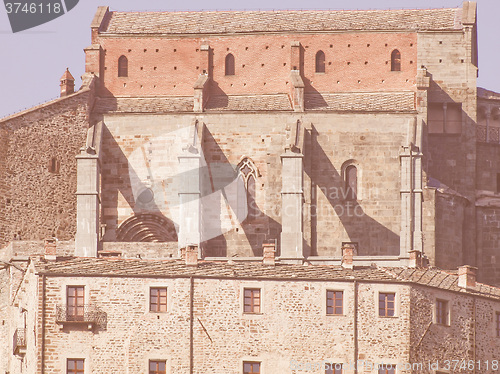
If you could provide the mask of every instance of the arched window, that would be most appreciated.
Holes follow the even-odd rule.
[[[347,200],[356,200],[357,198],[357,187],[358,181],[357,170],[356,166],[352,165],[350,165],[346,167],[345,172],[345,192],[346,190],[345,196]]]
[[[225,61],[225,75],[235,75],[235,60],[234,56],[230,53],[226,56]]]
[[[257,170],[251,159],[245,158],[238,164],[238,209],[237,216],[241,223],[246,219],[253,219],[258,216],[259,210],[256,204],[256,188]]]
[[[396,49],[392,51],[391,56],[391,71],[401,71],[401,55],[399,51],[399,50]]]
[[[118,77],[128,77],[128,61],[127,57],[122,55],[118,60]]]
[[[316,73],[324,73],[325,71],[325,53],[321,50],[316,53],[315,65],[315,69]]]

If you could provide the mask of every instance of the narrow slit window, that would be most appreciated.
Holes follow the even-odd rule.
[[[126,56],[123,55],[119,58],[118,63],[118,77],[128,77],[128,60]]]
[[[358,181],[357,170],[356,166],[352,165],[349,165],[345,170],[345,191],[346,189],[345,197],[346,195],[346,200],[356,200],[357,198],[357,187]]]
[[[497,173],[496,188],[496,193],[500,193],[500,173]]]
[[[321,50],[316,53],[316,57],[315,62],[316,70],[315,68],[316,73],[325,73],[325,53]]]
[[[392,51],[391,56],[391,71],[401,71],[401,53],[399,52],[400,51],[396,49]]]
[[[225,61],[225,75],[227,76],[231,75],[235,75],[235,59],[233,54],[230,53],[226,56]]]

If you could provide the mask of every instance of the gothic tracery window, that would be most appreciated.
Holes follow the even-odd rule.
[[[258,214],[258,210],[255,199],[256,193],[256,181],[258,173],[256,167],[250,159],[244,158],[238,165],[238,213],[237,215],[241,222],[246,219],[250,219],[255,218]]]

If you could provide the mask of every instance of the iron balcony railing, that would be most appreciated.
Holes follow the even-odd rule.
[[[94,305],[86,305],[74,307],[69,307],[65,305],[57,305],[56,310],[56,322],[61,323],[76,323],[97,324],[101,321],[103,314],[99,308]]]
[[[16,354],[20,354],[24,353],[24,349],[26,348],[26,329],[24,328],[19,328],[15,330],[13,337],[13,351],[14,355]]]

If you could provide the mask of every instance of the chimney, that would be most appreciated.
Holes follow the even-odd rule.
[[[469,289],[475,288],[476,286],[476,272],[477,268],[467,265],[463,265],[458,268],[458,286],[462,288]]]
[[[198,246],[196,245],[188,245],[185,250],[185,264],[189,266],[197,266],[198,264]]]
[[[416,250],[412,250],[408,252],[410,256],[409,259],[409,267],[412,268],[419,268],[423,267],[423,264],[422,255],[421,251]]]
[[[353,269],[353,259],[355,246],[351,243],[344,243],[342,247],[342,264],[341,262],[342,267],[346,268],[347,269]]]
[[[67,96],[74,93],[74,83],[75,79],[74,78],[69,71],[68,67],[60,79],[61,94],[60,92],[61,97]]]
[[[266,265],[270,265],[274,266],[275,264],[275,249],[276,245],[274,241],[271,243],[264,243],[263,246],[263,264]]]
[[[45,239],[44,244],[44,258],[49,261],[55,261],[56,259],[56,243],[57,239],[54,237],[50,238]]]

